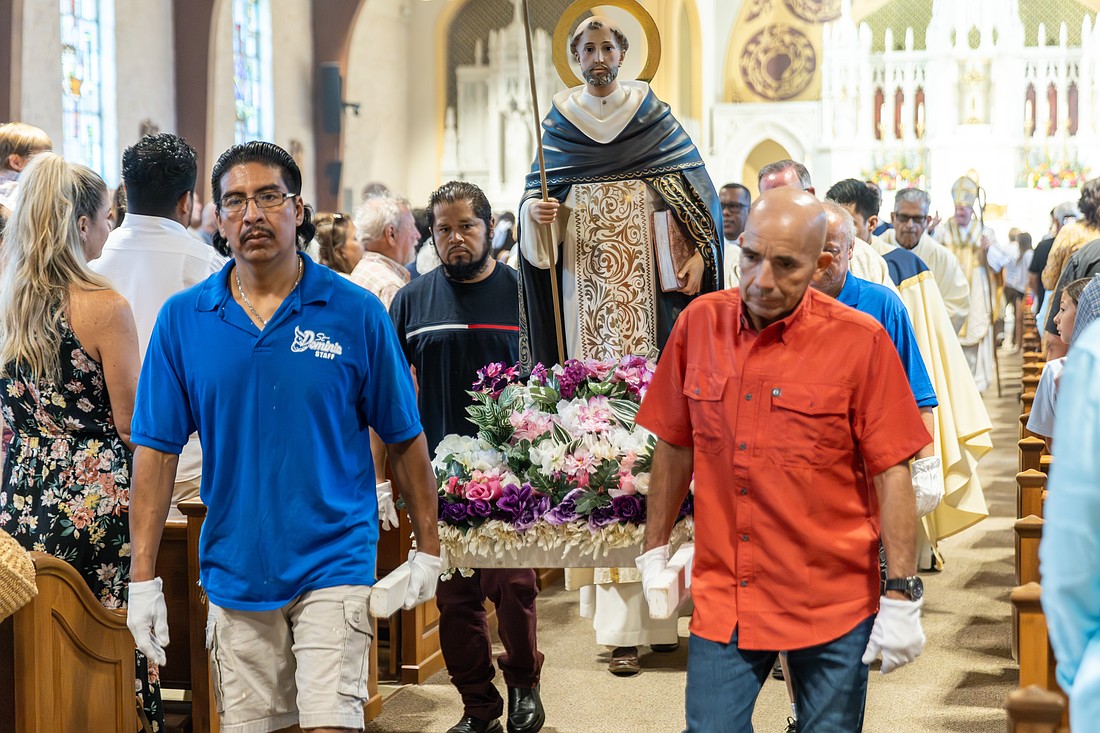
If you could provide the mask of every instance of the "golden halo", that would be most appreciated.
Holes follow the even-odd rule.
[[[646,37],[648,49],[648,58],[637,79],[649,83],[655,75],[661,60],[661,42],[659,32],[652,15],[636,0],[575,0],[564,12],[555,28],[553,36],[553,60],[557,71],[562,81],[570,88],[583,84],[582,80],[577,77],[570,66],[568,48],[576,22],[584,13],[601,6],[611,6],[627,11],[639,22]]]

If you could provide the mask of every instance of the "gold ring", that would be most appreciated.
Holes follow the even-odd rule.
[[[601,6],[612,6],[629,12],[640,24],[647,40],[648,56],[645,64],[637,79],[649,83],[655,75],[661,60],[661,41],[657,26],[651,14],[636,0],[575,0],[564,12],[555,28],[553,39],[553,60],[557,71],[562,81],[570,88],[583,84],[582,80],[577,77],[570,65],[568,49],[575,23],[584,13]]]

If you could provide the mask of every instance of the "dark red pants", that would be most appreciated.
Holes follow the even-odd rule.
[[[492,682],[495,675],[489,630],[484,605],[486,597],[495,604],[499,635],[506,651],[496,660],[508,687],[531,688],[538,684],[544,655],[537,650],[536,625],[536,598],[538,593],[535,571],[530,569],[480,569],[467,579],[456,572],[451,579],[438,583],[436,599],[440,613],[439,628],[441,650],[452,681],[461,695],[466,714],[485,720],[495,720],[503,714],[504,701]]]

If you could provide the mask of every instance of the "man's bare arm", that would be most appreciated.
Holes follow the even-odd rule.
[[[676,446],[659,439],[653,453],[649,492],[647,496],[647,511],[645,547],[647,551],[667,544],[680,507],[687,493],[693,470],[693,448]]]
[[[129,512],[129,521],[131,540],[131,563],[130,580],[134,583],[154,579],[157,555],[165,523],[170,508],[179,456],[139,445],[135,453]]]
[[[930,436],[935,436],[935,423],[934,408],[930,407],[919,407],[922,421]],[[915,457],[919,459],[935,456],[935,448],[934,443],[929,443],[920,450]]]
[[[400,443],[386,444],[392,472],[399,492],[404,500],[412,523],[418,551],[438,557],[440,553],[438,530],[438,496],[435,476],[430,463],[425,435],[421,433],[415,437]]]
[[[916,574],[915,544],[916,540],[916,519],[915,497],[907,461],[891,467],[874,477],[880,508],[881,535],[887,558],[888,576],[892,578],[908,577]],[[885,595],[900,600],[907,600],[903,594],[892,590]]]

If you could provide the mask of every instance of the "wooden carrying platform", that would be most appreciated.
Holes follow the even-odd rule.
[[[37,574],[38,596],[0,625],[0,731],[19,733],[69,733],[83,731],[130,733],[139,729],[134,689],[135,661],[133,640],[126,625],[125,613],[105,610],[72,566],[47,554],[31,553]]]

